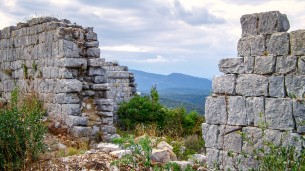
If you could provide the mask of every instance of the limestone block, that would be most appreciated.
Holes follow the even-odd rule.
[[[245,103],[245,97],[239,96],[229,96],[228,99],[228,119],[227,123],[230,125],[247,125],[247,119]]]
[[[305,29],[300,30],[293,31],[290,33],[290,37],[291,53],[293,55],[300,56],[305,55]]]
[[[300,133],[305,133],[305,106],[304,101],[301,101],[293,100],[293,115],[295,120],[297,132]]]
[[[120,146],[116,144],[106,143],[102,142],[98,144],[97,147],[98,149],[102,149],[104,151],[108,153],[113,151],[122,150]]]
[[[284,76],[279,76],[273,75],[269,77],[268,76],[269,84],[269,95],[272,97],[285,97],[285,91]]]
[[[114,111],[114,109],[113,105],[97,105],[97,110],[101,111],[112,112]]]
[[[102,99],[98,98],[100,99],[95,99],[94,102],[94,104],[103,105],[114,105],[114,100],[112,99]]]
[[[74,78],[72,73],[69,69],[65,68],[61,68],[57,71],[59,71],[59,77],[65,79],[70,79]]]
[[[88,75],[91,76],[104,76],[105,75],[105,71],[106,70],[102,69],[102,67],[89,67],[89,70]]]
[[[90,48],[94,47],[98,48],[99,46],[99,41],[89,41],[91,42],[86,42],[85,45],[85,47]]]
[[[295,72],[297,68],[297,57],[295,56],[279,56],[277,57],[276,68],[276,72],[279,73],[286,74]]]
[[[289,34],[285,32],[280,32],[282,33],[273,33],[270,38],[267,44],[266,43],[267,50],[269,54],[272,54],[276,56],[281,55],[287,55],[289,54],[290,46]]]
[[[289,22],[286,15],[284,14],[282,14],[278,11],[272,11],[268,12],[258,13],[258,33],[261,34],[271,34],[275,32],[285,32],[289,30],[290,26]]]
[[[100,115],[98,116],[107,117],[113,117],[113,112],[99,111],[97,111],[96,114]]]
[[[78,58],[63,58],[65,59],[61,59],[61,60],[63,67],[70,68],[79,68],[86,69],[87,67],[87,61],[86,59]]]
[[[254,127],[244,127],[242,130],[243,134],[244,132],[245,137],[243,142],[242,151],[247,153],[249,154],[253,154],[254,150],[256,150],[263,147],[263,133],[261,129]]]
[[[206,123],[211,124],[226,124],[227,120],[226,104],[226,100],[224,96],[219,96],[215,97],[207,97],[206,100],[205,107],[205,111]]]
[[[254,168],[258,168],[259,166],[259,161],[253,156],[249,155],[245,157],[243,154],[239,154],[236,158],[240,159],[240,164],[238,166],[239,170],[250,170]]]
[[[303,97],[305,92],[305,76],[289,75],[285,77],[285,84],[287,95],[291,95],[290,94],[294,95],[299,98]]]
[[[55,92],[59,93],[76,92],[80,92],[82,89],[82,82],[78,81],[80,80],[74,79],[61,79],[57,81],[57,83],[56,87]]]
[[[252,74],[254,71],[254,67],[255,57],[249,56],[248,57],[244,57],[244,69],[245,73]]]
[[[113,123],[113,117],[103,117],[102,119],[102,123],[108,125],[112,125]]]
[[[103,83],[105,84],[93,84],[92,87],[93,90],[104,91],[106,91],[110,89],[109,84],[107,83]]]
[[[110,78],[125,79],[129,78],[129,72],[123,71],[110,71],[106,72],[107,77]]]
[[[59,57],[74,58],[79,58],[80,56],[79,54],[80,50],[78,48],[77,44],[74,43],[74,42],[66,40],[59,40],[58,44],[59,48],[58,50],[59,56]]]
[[[215,76],[213,79],[212,86],[212,90],[214,93],[223,94],[229,94],[234,95],[235,93],[236,75],[232,74],[225,74],[227,75]]]
[[[255,62],[254,73],[257,74],[271,74],[275,72],[276,58],[274,56],[270,55],[266,56],[259,56],[255,57]]]
[[[240,133],[238,132],[240,132],[242,128],[238,126],[228,126],[228,125],[224,127],[224,130],[220,130],[220,137],[221,135],[223,139],[224,150],[229,151],[235,152],[236,153],[240,153],[242,148],[242,137]],[[225,132],[221,133],[223,131]]]
[[[221,59],[218,65],[220,71],[226,74],[239,74],[244,73],[244,63],[243,58],[227,58],[225,59]]]
[[[268,129],[264,131],[265,135],[263,137],[263,141],[268,142],[270,142],[277,146],[281,145],[282,139],[282,134],[284,133],[279,130],[276,130]]]
[[[242,37],[255,36],[258,34],[257,26],[258,24],[258,19],[257,14],[245,14],[247,15],[243,15],[240,19],[240,21],[242,29]]]
[[[254,39],[251,37],[243,37],[239,39],[237,47],[238,55],[240,57],[251,56],[251,39]]]
[[[299,155],[303,147],[302,148],[303,144],[301,143],[305,141],[303,139],[302,141],[300,134],[296,133],[288,132],[284,132],[282,135],[283,143],[282,141],[282,146],[284,147],[288,147],[288,146],[297,148],[296,149],[295,154],[298,154]]]
[[[251,40],[250,44],[251,48],[251,56],[260,56],[264,54],[266,50],[266,45],[265,36],[263,35],[260,35],[256,36],[251,39],[249,40]]]
[[[242,74],[237,77],[236,86],[236,93],[240,95],[247,96],[268,96],[268,78],[264,76],[253,74]]]
[[[74,135],[76,137],[89,137],[91,135],[92,129],[91,127],[85,127],[77,126],[73,126],[72,130],[71,131],[72,135]]]
[[[33,18],[27,22],[30,27],[34,25],[40,24],[48,22],[56,21],[56,22],[60,21],[56,18],[52,17],[36,17],[38,18]]]
[[[219,134],[218,127],[220,126],[216,125],[212,125],[205,123],[203,123],[202,126],[202,135],[205,142],[205,147],[210,148],[218,148],[218,138]]]
[[[206,151],[207,157],[207,161],[206,163],[208,168],[213,169],[211,168],[216,168],[214,167],[220,164],[219,158],[220,160],[220,154],[219,150],[212,148],[207,148]]]
[[[88,59],[88,66],[98,67],[99,66],[103,66],[105,62],[105,58],[95,58],[91,59]]]
[[[287,130],[293,130],[295,125],[294,125],[292,109],[292,101],[291,99],[283,98],[266,98],[265,111],[266,123],[270,126],[268,127],[272,129]]]
[[[305,56],[303,56],[299,58],[298,61],[298,72],[303,75],[305,75]]]
[[[89,32],[85,34],[86,41],[87,40],[96,41],[97,39],[97,34],[91,31],[89,31]]]
[[[100,56],[100,49],[98,48],[88,48],[86,54],[88,57],[97,58],[101,57]]]
[[[80,104],[63,104],[61,105],[62,109],[63,110],[61,110],[63,114],[68,115],[70,115],[79,116],[81,112],[81,108]]]
[[[88,124],[88,119],[87,117],[75,116],[69,115],[68,117],[67,115],[66,121],[66,125],[71,128],[71,127],[76,126],[87,126]]]
[[[58,93],[60,94],[56,94],[54,98],[53,103],[64,104],[73,104],[78,103],[80,102],[80,98],[78,97],[77,93]]]
[[[106,83],[107,81],[107,77],[103,76],[94,76],[93,78],[93,82],[97,84]]]

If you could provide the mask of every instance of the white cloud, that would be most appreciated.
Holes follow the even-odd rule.
[[[128,44],[124,45],[108,46],[104,46],[98,47],[103,51],[111,51],[128,52],[150,52],[154,50],[154,48],[153,47],[145,46],[140,46]]]
[[[168,58],[167,56],[167,58],[160,55],[155,55],[157,56],[153,58],[139,59],[127,59],[123,60],[126,62],[141,63],[151,64],[162,63],[181,62],[185,62],[186,60],[182,58]]]

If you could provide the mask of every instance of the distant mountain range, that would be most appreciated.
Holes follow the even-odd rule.
[[[204,114],[204,105],[205,97],[209,95],[211,90],[211,85],[212,83],[210,79],[196,77],[178,73],[174,73],[167,75],[163,75],[159,74],[149,73],[137,70],[128,70],[134,74],[137,85],[137,90],[143,94],[149,94],[152,86],[156,85],[158,91],[160,96],[160,102],[165,105],[169,107],[176,107],[181,106],[185,107],[189,111],[196,110],[199,114]]]

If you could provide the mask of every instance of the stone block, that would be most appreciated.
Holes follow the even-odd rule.
[[[265,142],[272,143],[277,146],[281,145],[282,143],[282,134],[284,133],[279,130],[276,130],[268,129],[264,131],[263,141]]]
[[[240,21],[242,29],[242,37],[256,36],[258,33],[257,27],[258,23],[258,18],[257,14],[245,14],[247,15],[243,15],[240,19]]]
[[[94,102],[94,104],[103,105],[114,105],[114,100],[112,99],[95,99]]]
[[[95,41],[97,40],[97,34],[91,31],[90,31],[86,33],[85,36],[86,40]]]
[[[87,67],[87,61],[86,59],[78,58],[65,58],[61,60],[63,67],[70,68],[79,68],[86,69]]]
[[[216,167],[214,166],[218,166],[220,163],[219,158],[220,160],[220,151],[217,149],[211,148],[207,148],[206,150],[207,158],[207,162],[206,160],[207,167],[211,169]]]
[[[62,109],[63,110],[61,110],[64,115],[70,115],[79,116],[81,112],[81,108],[80,104],[63,104],[61,105]]]
[[[100,49],[98,48],[88,48],[86,54],[88,57],[97,58],[101,57],[100,56]]]
[[[251,51],[251,56],[260,56],[264,55],[264,54],[266,50],[266,43],[265,39],[266,39],[264,35],[260,35],[256,36],[252,38],[250,43]]]
[[[224,96],[219,96],[215,97],[207,97],[206,100],[205,107],[205,111],[206,123],[211,124],[226,124],[227,120],[226,104],[226,100]]]
[[[287,98],[266,98],[265,110],[265,114],[266,122],[269,126],[269,128],[273,129],[284,130],[293,130],[295,125],[294,123],[293,116],[292,100]]]
[[[55,88],[55,92],[60,93],[65,93],[80,92],[82,89],[82,82],[78,81],[80,80],[74,79],[61,79],[57,81],[57,84]]]
[[[92,87],[93,90],[104,91],[110,90],[109,84],[107,83],[103,83],[105,84],[93,84]]]
[[[305,106],[304,101],[301,101],[293,100],[293,115],[295,120],[296,128],[298,133],[305,133]]]
[[[114,106],[112,105],[97,105],[96,108],[97,106],[97,110],[101,111],[112,112],[114,111]]]
[[[105,62],[105,59],[103,58],[94,58],[92,59],[88,59],[88,66],[99,67],[99,66],[103,66]]]
[[[258,13],[258,34],[271,34],[277,32],[285,32],[289,30],[290,26],[289,22],[286,15],[284,14],[282,14],[278,11],[272,11],[268,12]]]
[[[224,149],[226,151],[231,151],[236,153],[240,153],[242,149],[242,136],[240,133],[242,129],[242,127],[236,126],[227,126],[229,125],[222,127],[225,129],[221,130],[220,131],[220,135],[218,136],[222,136]],[[221,141],[218,142],[221,143]]]
[[[80,53],[80,50],[77,45],[77,44],[74,43],[74,42],[66,40],[59,40],[58,45],[59,46],[58,51],[58,55],[59,53],[58,57],[73,58],[80,58],[79,51]]]
[[[248,57],[244,57],[244,69],[245,73],[250,74],[252,74],[254,71],[255,57],[249,56]]]
[[[283,55],[288,55],[290,50],[290,45],[289,34],[285,32],[280,32],[282,33],[273,33],[270,38],[266,45],[268,53],[276,56]]]
[[[240,57],[252,56],[251,55],[251,39],[254,39],[251,37],[242,37],[244,38],[240,38],[238,42],[237,49],[239,58]]]
[[[94,47],[98,48],[99,46],[99,41],[89,41],[91,42],[86,42],[85,45],[85,47],[90,48]]]
[[[80,99],[76,93],[58,93],[60,94],[56,94],[54,98],[53,103],[64,104],[72,104],[79,103],[80,101]]]
[[[305,76],[289,75],[287,76],[285,76],[285,83],[286,91],[288,96],[293,95],[299,98],[303,97],[305,93]]]
[[[268,96],[268,78],[264,76],[253,74],[242,74],[237,77],[236,84],[236,92],[238,95],[249,96]]]
[[[89,70],[88,75],[91,76],[104,76],[106,71],[101,67],[89,67]]]
[[[77,126],[73,126],[73,127],[71,131],[72,135],[76,137],[89,137],[91,135],[92,129],[91,127],[85,127]]]
[[[225,59],[221,59],[218,65],[220,71],[226,74],[239,74],[244,73],[244,63],[243,58],[227,58]]]
[[[212,90],[214,93],[221,94],[225,94],[234,95],[235,93],[236,75],[232,74],[225,74],[227,75],[215,76],[213,79],[212,86]]]
[[[296,72],[297,68],[297,57],[295,56],[278,56],[277,58],[276,67],[276,71],[277,73],[286,74],[292,73]]]
[[[273,75],[269,77],[268,76],[269,84],[269,95],[272,97],[285,97],[285,91],[284,76],[279,76]]]
[[[106,78],[108,77],[102,76],[94,76],[93,78],[93,82],[97,84],[106,83],[108,79]]]
[[[87,117],[75,116],[69,115],[68,117],[67,115],[66,121],[66,125],[71,128],[74,126],[87,126],[88,124],[88,119]]]
[[[305,55],[305,29],[300,30],[293,31],[290,33],[290,37],[291,53],[292,55],[301,56]]]
[[[108,125],[112,125],[113,123],[113,117],[103,117],[102,119],[102,123]]]
[[[254,150],[256,150],[263,147],[263,133],[261,129],[254,127],[244,127],[242,130],[243,134],[244,132],[245,137],[243,142],[242,151],[247,153],[248,154],[253,154]]]
[[[270,55],[266,56],[259,56],[255,57],[255,62],[254,73],[257,74],[271,74],[275,72],[276,58],[274,56]]]
[[[212,125],[205,123],[203,123],[202,126],[202,135],[205,142],[205,147],[210,148],[218,148],[218,144],[219,128],[218,130],[219,126],[217,125]]]
[[[110,71],[106,72],[107,77],[110,78],[115,78],[124,79],[128,79],[129,77],[129,72],[123,71]]]
[[[305,75],[305,56],[301,56],[303,57],[299,57],[298,60],[298,73],[303,74],[301,75]]]
[[[228,119],[227,124],[232,125],[247,125],[247,119],[246,110],[245,101],[245,97],[239,96],[229,96],[228,99]]]
[[[98,116],[107,117],[113,117],[113,112],[99,111],[97,111],[96,114],[100,115]]]

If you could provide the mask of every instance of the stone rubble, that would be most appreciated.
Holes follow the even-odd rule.
[[[296,147],[299,151],[305,148],[304,144],[300,144],[300,137],[304,137],[305,129],[304,125],[305,121],[305,77],[304,73],[305,39],[305,30],[299,30],[289,33],[285,32],[290,28],[287,16],[277,11],[267,12],[243,15],[241,18],[242,36],[238,42],[237,48],[238,54],[238,58],[229,58],[220,60],[219,65],[219,69],[224,75],[214,77],[213,82],[213,95],[207,98],[205,105],[205,111],[206,123],[202,123],[202,130],[206,148],[206,157],[207,166],[211,169],[218,165],[220,169],[228,170],[226,169],[236,170],[236,168],[244,170],[254,168],[259,164],[252,157],[246,158],[241,155],[245,152],[249,154],[255,149],[262,147],[263,141],[268,141],[278,145],[291,145]],[[262,125],[268,126],[263,135]],[[246,142],[244,138],[250,138],[252,143]],[[237,159],[241,159],[241,163],[237,166]],[[233,158],[228,156],[228,152],[232,153]]]

